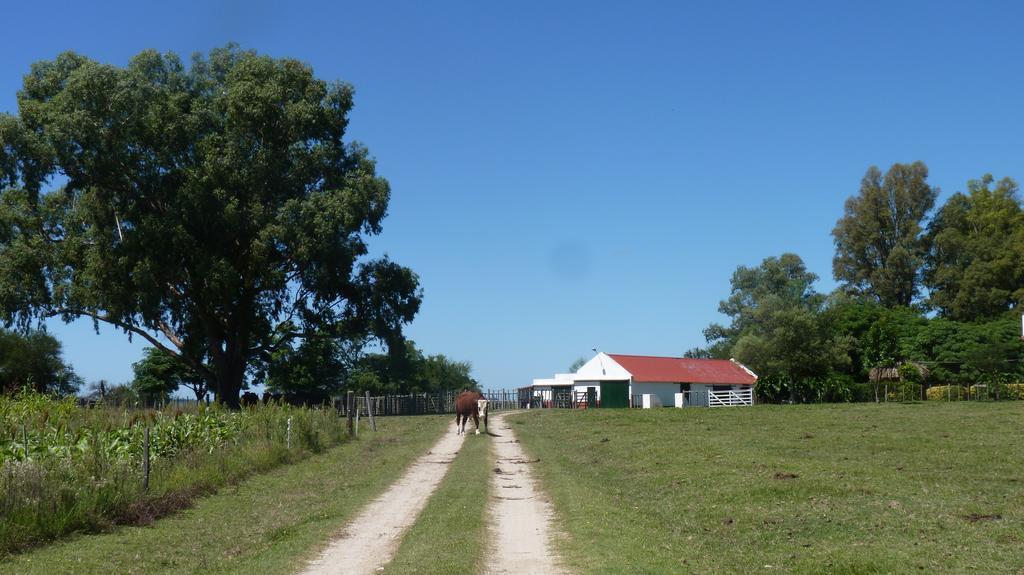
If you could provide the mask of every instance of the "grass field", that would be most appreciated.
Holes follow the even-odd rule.
[[[852,404],[702,409],[535,411],[510,417],[516,433],[532,456],[541,459],[534,468],[553,500],[560,527],[569,537],[554,544],[578,574],[661,573],[1024,573],[1024,402],[949,404]]]
[[[362,429],[359,438],[302,461],[249,479],[198,501],[194,507],[159,521],[148,527],[124,527],[107,534],[87,535],[5,559],[0,565],[0,573],[34,574],[75,573],[145,573],[264,574],[291,573],[360,508],[395,481],[413,459],[423,454],[450,424],[449,416],[378,418],[378,433]]]
[[[462,575],[479,573],[484,561],[486,538],[486,517],[492,471],[491,448],[492,438],[488,435],[476,435],[468,434],[457,456],[439,488],[431,497],[427,506],[405,536],[395,556],[382,573],[394,575]]]

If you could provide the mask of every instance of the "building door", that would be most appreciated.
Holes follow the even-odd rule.
[[[572,399],[572,387],[554,387],[553,392],[552,407],[559,408],[567,408],[571,407]]]
[[[629,381],[604,381],[600,383],[601,389],[600,395],[601,399],[601,407],[610,408],[629,408]]]

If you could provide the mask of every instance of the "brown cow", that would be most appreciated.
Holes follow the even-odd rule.
[[[461,435],[465,435],[465,426],[470,416],[472,416],[476,427],[475,433],[479,435],[479,419],[482,414],[485,427],[487,430],[488,400],[481,393],[474,391],[464,391],[458,397],[456,401],[456,414],[457,434]]]

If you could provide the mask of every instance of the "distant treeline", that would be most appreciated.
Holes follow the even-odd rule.
[[[728,325],[712,324],[704,332],[708,345],[685,352],[688,357],[735,357],[761,375],[757,390],[763,401],[848,401],[854,398],[855,382],[891,383],[923,388],[939,384],[999,386],[1022,380],[1021,304],[1024,300],[1024,215],[1016,181],[1007,178],[997,181],[989,174],[967,183],[967,191],[954,194],[935,210],[938,190],[927,183],[928,170],[923,162],[894,165],[885,173],[872,166],[862,180],[859,193],[849,198],[832,233],[836,250],[832,275],[841,285],[831,294],[818,293],[814,285],[819,276],[807,270],[801,258],[793,252],[766,258],[756,267],[739,266],[731,279],[731,294],[720,303],[719,311],[730,318]]]

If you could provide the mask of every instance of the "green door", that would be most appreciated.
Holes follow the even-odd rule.
[[[600,401],[601,408],[628,408],[629,404],[629,381],[605,381],[601,382]]]

